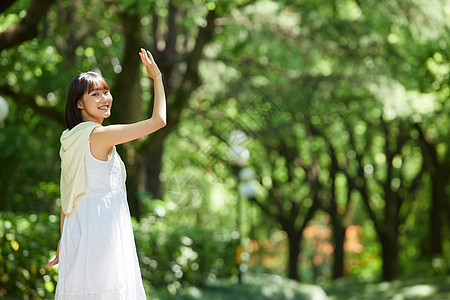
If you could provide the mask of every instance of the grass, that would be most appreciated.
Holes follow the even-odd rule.
[[[399,280],[391,282],[379,282],[375,283],[359,282],[349,279],[343,279],[325,284],[321,287],[314,285],[303,284],[273,275],[254,275],[246,274],[243,283],[239,284],[234,280],[227,280],[209,284],[204,287],[191,287],[172,295],[168,291],[149,294],[148,298],[158,300],[251,300],[281,300],[287,299],[304,300],[308,299],[315,300],[327,299],[332,300],[359,300],[363,299],[372,300],[398,300],[431,299],[435,300],[450,299],[450,277],[419,279]]]
[[[437,300],[440,299],[450,299],[450,277],[444,277],[440,278],[430,278],[420,279],[398,280],[390,282],[367,283],[351,281],[345,279],[332,282],[323,287],[330,300],[374,299],[381,300],[387,299],[398,300],[429,299]]]
[[[274,275],[260,275],[256,276],[246,274],[241,284],[231,280],[223,281],[216,283],[211,283],[202,288],[192,287],[185,290],[175,295],[165,292],[150,294],[148,298],[158,300],[173,300],[175,299],[186,300],[280,300],[296,299],[301,300],[327,300],[324,290],[318,286],[305,284],[301,284],[297,282]]]
[[[280,300],[361,300],[401,300],[430,299],[437,300],[450,299],[450,276],[421,279],[408,279],[389,282],[360,282],[350,279],[342,279],[327,283],[321,287],[316,285],[304,284],[274,275],[254,275],[246,273],[242,284],[238,284],[236,278],[232,278],[211,283],[201,287],[194,287],[186,288],[176,292],[172,288],[172,295],[168,290],[160,291],[151,290],[146,299],[159,300]],[[3,297],[4,300],[23,299],[23,297]]]

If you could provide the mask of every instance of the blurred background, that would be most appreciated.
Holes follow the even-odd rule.
[[[128,199],[145,288],[149,298],[154,299],[450,299],[450,107],[449,96],[450,2],[446,0],[316,0],[295,1],[237,0],[107,0],[1,0],[0,7],[0,295],[6,299],[53,299],[57,280],[57,267],[49,269],[45,266],[55,255],[60,234],[59,139],[64,127],[65,98],[70,81],[81,72],[93,70],[101,73],[109,84],[114,100],[112,115],[102,124],[131,123],[152,116],[152,83],[141,64],[138,52],[142,46],[150,50],[163,74],[168,106],[167,126],[145,138],[117,147],[126,165]]]

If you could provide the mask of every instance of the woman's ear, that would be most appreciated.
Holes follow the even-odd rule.
[[[82,100],[78,100],[77,102],[77,106],[79,109],[83,109],[84,107],[83,108],[83,104]]]

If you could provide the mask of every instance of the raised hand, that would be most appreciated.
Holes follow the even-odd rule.
[[[142,48],[141,47],[141,51],[139,53],[140,56],[143,64],[145,65],[148,74],[154,81],[155,79],[161,76],[161,73],[153,58],[151,52]]]

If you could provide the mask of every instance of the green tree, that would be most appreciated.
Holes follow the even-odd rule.
[[[123,1],[98,2],[84,1],[60,1],[57,6],[51,6],[44,24],[30,26],[35,30],[39,28],[41,33],[38,38],[16,46],[25,40],[17,38],[15,43],[5,44],[7,51],[2,52],[4,72],[4,79],[0,86],[0,92],[13,100],[27,105],[37,112],[52,118],[63,124],[64,90],[61,86],[67,86],[77,70],[100,68],[108,81],[112,77],[112,92],[116,99],[115,105],[117,113],[112,115],[111,122],[127,123],[139,120],[151,114],[151,100],[147,95],[149,88],[148,81],[142,81],[145,86],[141,86],[139,63],[137,52],[143,46],[150,48],[164,75],[168,101],[168,126],[144,140],[126,144],[120,151],[127,163],[128,171],[129,201],[132,215],[138,217],[143,213],[138,196],[139,192],[149,190],[154,197],[160,198],[162,194],[159,179],[164,140],[179,122],[180,116],[190,96],[201,84],[198,67],[203,55],[203,49],[215,36],[217,14],[226,15],[236,4],[201,2],[191,5],[171,2]],[[20,11],[26,3],[18,1],[6,9],[3,17],[13,21],[6,22],[7,29],[2,34],[6,36],[10,32],[16,32],[14,22],[20,19]],[[39,12],[42,16],[49,5],[37,6],[37,0],[31,4],[28,15]],[[42,86],[41,81],[45,78],[53,78],[62,73],[52,86]],[[50,104],[48,98],[39,95],[46,94],[57,89],[59,93],[51,92],[57,99]],[[36,53],[43,52],[54,59],[53,63],[43,60]],[[19,53],[28,58],[21,61],[18,72],[13,68],[19,58]],[[41,84],[41,89],[32,88]],[[26,15],[23,22],[28,24]],[[25,76],[20,73],[32,72]],[[106,18],[97,18],[103,14]]]

